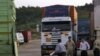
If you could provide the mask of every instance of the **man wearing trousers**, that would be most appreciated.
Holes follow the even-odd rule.
[[[94,45],[94,46],[93,50],[94,56],[100,56],[100,41],[99,43],[100,40],[95,40]]]
[[[74,53],[73,53],[75,45],[74,41],[72,40],[70,36],[69,35],[68,40],[66,44],[67,50],[67,56],[73,56]]]
[[[61,39],[58,39],[58,44],[56,45],[55,52],[58,56],[66,56],[66,49],[65,45],[61,43]]]
[[[88,42],[83,39],[82,40],[80,43],[81,56],[88,56],[87,50],[91,49],[90,48],[90,46]]]

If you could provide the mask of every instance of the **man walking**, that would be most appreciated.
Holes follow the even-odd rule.
[[[66,44],[67,50],[67,56],[73,56],[73,53],[75,45],[74,41],[72,40],[70,36],[69,35],[68,40]]]
[[[100,41],[99,43],[100,40],[95,40],[94,45],[94,46],[93,50],[94,56],[100,56]]]
[[[87,50],[90,49],[90,46],[88,42],[83,39],[82,40],[80,43],[81,56],[88,56]]]
[[[65,45],[61,43],[61,39],[58,39],[58,44],[56,45],[55,52],[58,56],[66,56],[66,49]]]

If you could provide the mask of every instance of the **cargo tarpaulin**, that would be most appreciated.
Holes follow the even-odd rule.
[[[69,14],[69,6],[57,5],[53,6],[49,6],[44,8],[43,11],[44,9],[43,13],[44,13],[43,17],[58,17],[65,16],[69,16],[68,12]]]

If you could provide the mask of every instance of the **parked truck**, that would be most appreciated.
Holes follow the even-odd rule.
[[[40,31],[41,35],[40,33],[41,37],[41,54],[42,56],[46,56],[47,54],[47,56],[55,50],[56,43],[57,44],[58,44],[57,40],[60,39],[61,39],[63,44],[66,44],[67,40],[68,42],[68,38],[70,35],[75,42],[77,41],[77,15],[76,8],[73,6],[59,5],[52,5],[54,6],[50,6],[44,7],[42,9],[42,14],[41,27]]]
[[[17,46],[15,34],[15,25],[16,15],[14,3],[13,1],[15,0],[0,0],[0,56],[18,56],[17,50]]]
[[[98,56],[100,55],[100,4],[100,0],[94,0],[94,28],[95,34],[94,34],[96,38],[95,42],[93,43],[95,44],[94,47],[95,49],[96,47],[99,51],[98,52]]]

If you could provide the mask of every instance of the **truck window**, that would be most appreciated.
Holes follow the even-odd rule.
[[[61,31],[70,31],[70,27],[71,27],[70,21],[62,21],[58,22],[43,22],[42,25],[42,30],[43,32],[48,31],[52,31],[53,28],[59,29]]]

